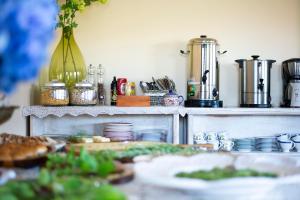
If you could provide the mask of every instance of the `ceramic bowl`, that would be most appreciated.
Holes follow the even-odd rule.
[[[226,151],[231,151],[232,150],[234,146],[234,142],[230,140],[223,140],[221,141],[220,142],[220,149]]]
[[[291,139],[290,134],[285,133],[283,134],[277,135],[277,140],[286,142],[290,141],[290,137]]]
[[[215,132],[206,132],[205,135],[205,139],[208,141],[217,141],[218,139],[217,133]]]
[[[193,134],[195,135],[193,137],[195,141],[196,140],[206,141],[206,137],[205,133],[200,132],[200,133]]]
[[[295,147],[297,152],[300,152],[300,142],[294,142]]]
[[[299,142],[300,144],[300,134],[297,134],[293,136],[292,135],[291,140],[295,142]]]
[[[226,132],[221,132],[217,133],[217,136],[218,140],[229,140],[230,138],[228,133]]]
[[[295,144],[295,143],[291,141],[287,142],[283,141],[278,141],[278,142],[280,146],[282,151],[285,152],[289,152],[294,148]]]

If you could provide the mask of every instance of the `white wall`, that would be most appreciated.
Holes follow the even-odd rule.
[[[300,0],[173,0],[110,0],[110,3],[104,6],[100,5],[94,5],[78,16],[79,27],[75,32],[75,36],[85,58],[87,64],[104,64],[106,71],[106,80],[107,88],[113,76],[126,77],[131,81],[150,80],[152,76],[159,77],[167,75],[175,80],[179,93],[185,94],[185,72],[187,59],[179,54],[179,50],[185,48],[189,39],[205,34],[218,40],[222,49],[229,51],[221,58],[220,99],[224,100],[224,106],[238,106],[238,68],[233,60],[241,58],[248,58],[254,54],[258,54],[264,59],[273,59],[277,60],[272,70],[272,91],[273,105],[278,107],[281,97],[281,83],[280,66],[282,61],[294,57],[300,57]],[[25,133],[25,122],[18,111],[11,121],[0,127],[0,131],[17,132],[21,134]],[[18,93],[14,95],[12,102],[25,105],[29,103],[29,87],[21,87]]]

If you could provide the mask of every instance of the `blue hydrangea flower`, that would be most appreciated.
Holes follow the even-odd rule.
[[[9,93],[12,91],[19,82],[30,80],[37,76],[47,57],[48,52],[47,48],[53,37],[56,24],[56,19],[58,12],[58,6],[55,0],[0,0],[0,92]]]

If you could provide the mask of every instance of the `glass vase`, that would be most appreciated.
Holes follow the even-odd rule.
[[[86,78],[86,66],[81,52],[74,38],[73,32],[70,32],[70,34],[66,34],[65,35],[63,31],[60,41],[55,50],[52,56],[49,69],[49,80],[58,80],[65,83],[67,88],[69,89],[75,85],[75,83],[80,82]]]

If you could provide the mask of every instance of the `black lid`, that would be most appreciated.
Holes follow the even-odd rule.
[[[294,62],[300,62],[300,58],[293,58],[283,61],[283,63]]]

